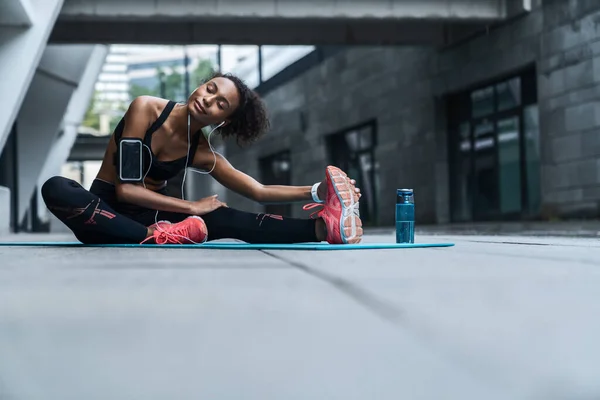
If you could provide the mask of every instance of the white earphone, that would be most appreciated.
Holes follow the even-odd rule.
[[[208,172],[204,171],[197,170],[190,168],[192,172],[203,174],[209,174],[213,171],[216,166],[217,160],[216,155],[217,153],[222,156],[221,154],[214,150],[210,141],[210,138],[213,132],[225,124],[225,121],[220,123],[220,124],[213,128],[207,136],[207,141],[214,158],[214,162],[212,168]],[[182,180],[181,191],[182,199],[185,200],[184,192],[184,188],[188,167],[187,167],[189,159],[190,147],[190,115],[188,112],[188,149],[186,159],[186,166],[184,170],[184,176]]]
[[[187,150],[186,161],[184,169],[184,175],[182,180],[181,191],[181,196],[184,201],[185,199],[184,192],[184,188],[187,172],[189,159],[190,147],[191,146],[190,139],[191,117],[188,111],[187,142]],[[196,170],[192,169],[193,172],[204,174],[210,174],[214,170],[217,161],[216,154],[223,155],[215,151],[210,141],[210,137],[214,131],[224,125],[226,121],[220,122],[220,124],[213,128],[207,136],[207,140],[211,151],[214,157],[214,162],[212,168],[208,172]],[[143,142],[143,145],[148,151],[150,158],[150,162],[148,168],[145,173],[142,180],[142,185],[146,189],[145,180],[152,166],[153,156],[151,148]],[[155,214],[155,219],[156,229],[160,231],[161,229],[158,225],[158,215],[159,211],[157,210]],[[181,237],[188,240],[190,240],[189,238]]]
[[[189,157],[191,143],[190,142],[190,129],[191,117],[188,112],[188,125],[187,150],[186,161],[184,171],[184,175],[182,180],[181,191],[181,197],[185,201],[184,188],[188,167]],[[214,150],[210,141],[210,137],[214,131],[224,125],[226,121],[220,122],[220,124],[213,128],[207,136],[207,140],[211,151],[214,157],[214,162],[212,168],[208,172],[196,170],[191,168],[192,172],[203,174],[210,174],[214,170],[217,161],[216,154],[223,155]],[[152,166],[152,162],[153,156],[151,149],[145,144],[142,145],[148,150],[150,157],[150,163],[148,168],[143,178],[142,183],[145,189],[145,181],[146,177]],[[155,215],[155,223],[159,222],[158,221],[158,209]]]

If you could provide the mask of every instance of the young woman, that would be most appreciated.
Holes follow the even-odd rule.
[[[334,167],[327,167],[324,181],[310,186],[283,186],[263,185],[234,167],[222,156],[214,151],[202,132],[203,127],[219,125],[222,137],[235,137],[240,144],[254,141],[270,127],[263,103],[237,76],[217,74],[191,94],[186,104],[179,104],[159,98],[144,96],[135,99],[118,125],[108,146],[99,172],[88,192],[76,182],[62,177],[52,177],[42,186],[42,196],[49,210],[72,230],[81,243],[197,243],[224,238],[238,239],[250,243],[286,243],[326,241],[330,243],[359,243],[363,232],[358,210],[359,190],[345,173]],[[191,167],[207,171],[224,186],[259,203],[295,202],[314,199],[315,203],[307,205],[305,209],[322,206],[313,219],[297,219],[267,214],[253,214],[229,208],[215,196],[193,201],[167,196],[165,182],[187,167]],[[123,170],[132,166],[144,172],[138,183],[123,179]],[[120,144],[124,140],[140,147],[143,155],[128,152]]]

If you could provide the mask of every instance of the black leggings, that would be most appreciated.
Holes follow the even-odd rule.
[[[147,236],[147,227],[158,221],[165,220],[175,223],[183,220],[191,215],[181,213],[159,212],[156,219],[156,211],[115,202],[114,197],[108,190],[99,191],[98,187],[109,188],[114,186],[107,183],[95,181],[91,191],[87,191],[75,181],[59,176],[48,179],[41,188],[42,196],[47,207],[55,216],[71,229],[80,242],[87,244],[141,243]],[[223,207],[202,216],[208,229],[208,241],[227,238],[238,239],[250,243],[294,243],[318,241],[315,231],[315,220],[286,218],[268,214],[256,214]]]

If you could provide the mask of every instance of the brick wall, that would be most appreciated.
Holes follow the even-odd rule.
[[[447,130],[444,95],[471,87],[535,64],[538,75],[538,98],[540,117],[543,217],[582,215],[597,216],[600,197],[600,133],[600,57],[600,1],[581,1],[545,0],[542,8],[537,1],[532,12],[488,29],[469,40],[441,49],[405,47],[367,47],[351,48],[332,57],[265,96],[272,120],[272,131],[250,149],[239,149],[234,144],[227,147],[228,158],[237,167],[258,178],[258,158],[286,149],[292,150],[292,185],[308,185],[321,179],[327,163],[324,136],[372,119],[376,121],[379,143],[376,152],[379,168],[381,188],[379,195],[380,225],[393,225],[395,189],[399,187],[415,188],[417,219],[419,223],[449,222],[449,197],[447,155]],[[228,195],[227,201],[232,206],[260,212],[262,207],[238,196]],[[293,213],[297,216],[305,215],[298,205]]]

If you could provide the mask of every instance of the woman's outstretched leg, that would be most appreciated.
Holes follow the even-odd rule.
[[[235,238],[251,243],[298,243],[305,242],[326,241],[332,244],[353,243],[360,243],[363,233],[362,222],[359,215],[358,206],[358,197],[354,190],[354,186],[350,184],[345,173],[336,167],[328,167],[326,176],[327,192],[324,202],[320,204],[310,204],[304,208],[308,209],[318,206],[323,208],[317,214],[317,219],[297,219],[268,214],[258,214],[248,213],[229,208],[221,208],[202,216],[206,223],[208,230],[208,240],[212,240],[224,238]]]
[[[289,218],[277,215],[262,213],[258,214],[245,212],[230,208],[223,207],[202,216],[207,226],[208,232],[208,240],[227,239],[238,239],[250,243],[296,243],[321,241],[325,239],[324,228],[321,220]]]
[[[330,166],[327,170],[327,194],[325,200],[322,204],[311,204],[304,209],[319,206],[323,208],[317,213],[318,219],[298,219],[262,213],[258,214],[240,211],[235,209],[223,207],[206,214],[202,215],[208,230],[208,240],[227,239],[237,239],[250,243],[296,243],[326,241],[332,244],[353,243],[359,243],[363,234],[362,223],[358,211],[358,197],[353,191],[353,186],[349,184],[345,173],[337,168]],[[161,212],[158,219],[173,221],[182,221],[188,215],[175,213],[165,213]]]

